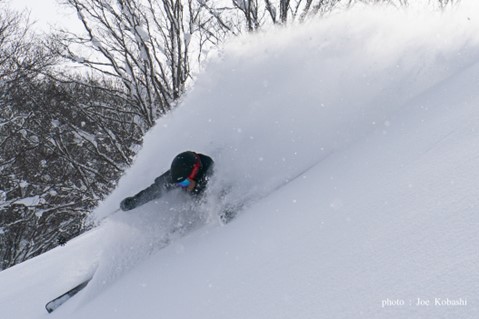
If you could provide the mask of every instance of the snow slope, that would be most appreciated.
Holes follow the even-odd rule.
[[[357,8],[308,25],[244,37],[229,44],[219,58],[208,66],[177,110],[159,121],[145,139],[144,148],[115,191],[94,213],[99,221],[117,208],[120,200],[146,186],[167,167],[176,153],[190,149],[209,154],[216,160],[215,177],[201,208],[182,203],[182,194],[177,193],[129,212],[116,214],[91,231],[50,252],[0,273],[0,318],[32,319],[39,318],[374,318],[477,318],[479,314],[478,236],[479,178],[479,90],[479,19],[477,7],[472,0],[453,12],[422,14],[414,10],[398,11],[385,8]],[[94,273],[94,278],[82,292],[49,316],[43,308],[43,304]],[[215,218],[217,210],[225,205],[244,205],[235,220],[223,228]],[[229,193],[223,200],[214,195],[225,188]]]

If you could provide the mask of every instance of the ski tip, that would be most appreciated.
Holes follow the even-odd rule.
[[[48,313],[51,313],[70,299],[80,291],[87,286],[90,281],[91,281],[92,277],[90,277],[90,278],[86,280],[58,297],[52,300],[45,305],[45,309],[46,309]]]

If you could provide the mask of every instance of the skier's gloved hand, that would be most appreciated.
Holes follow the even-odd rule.
[[[134,208],[135,208],[135,202],[136,202],[134,198],[132,197],[126,197],[120,204],[120,206],[121,210],[126,211],[130,210]]]
[[[63,235],[62,234],[58,236],[57,240],[59,245],[63,246],[67,243],[68,239]]]

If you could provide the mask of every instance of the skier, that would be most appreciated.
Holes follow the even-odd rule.
[[[171,190],[179,187],[195,197],[200,196],[206,188],[209,179],[213,172],[214,161],[209,156],[191,151],[186,151],[176,156],[173,160],[170,169],[154,180],[154,183],[134,196],[125,198],[120,204],[120,208],[124,211],[131,210],[144,204],[154,199],[159,198]]]

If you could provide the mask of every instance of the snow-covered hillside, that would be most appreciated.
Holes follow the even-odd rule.
[[[302,26],[242,37],[229,44],[218,58],[212,61],[177,109],[161,120],[145,139],[144,148],[115,191],[94,213],[98,221],[117,209],[121,199],[144,188],[169,167],[172,157],[184,150],[193,150],[211,155],[216,160],[215,175],[201,208],[181,203],[183,194],[176,193],[127,213],[121,212],[103,221],[100,226],[61,247],[0,273],[0,318],[30,319],[49,318],[89,319],[172,318],[241,318],[477,318],[479,314],[479,215],[479,10],[472,0],[450,13],[421,13],[412,9],[405,11],[383,8],[357,8]],[[93,279],[85,289],[50,315],[45,311],[44,304],[93,274]],[[223,204],[243,206],[236,219],[226,226],[220,225],[215,214]],[[228,194],[221,202],[215,194],[227,188]]]

